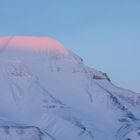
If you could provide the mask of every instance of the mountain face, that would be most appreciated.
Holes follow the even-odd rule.
[[[17,36],[13,37],[0,37],[0,139],[3,140],[140,140],[140,95],[131,91],[113,85],[107,74],[89,67],[83,64],[83,60],[71,51],[65,48],[62,44],[57,41],[47,37],[32,37]]]

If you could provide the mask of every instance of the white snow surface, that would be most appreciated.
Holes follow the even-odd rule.
[[[0,140],[21,140],[19,139],[28,140],[130,140],[140,140],[140,137],[138,131],[140,127],[140,95],[128,90],[113,85],[107,74],[89,67],[83,64],[83,60],[72,52],[65,48],[62,44],[55,40],[48,37],[10,36],[12,37],[0,37]]]

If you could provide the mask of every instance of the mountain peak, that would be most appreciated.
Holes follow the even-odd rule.
[[[2,36],[4,37],[0,37],[0,48],[4,48],[4,47],[20,49],[34,51],[58,51],[62,53],[67,53],[67,51],[62,44],[58,41],[49,37],[45,37],[29,36],[10,36],[6,37]]]
[[[24,139],[28,140],[32,139],[41,140],[113,140],[140,140],[140,96],[128,90],[117,87],[110,82],[110,80],[106,74],[85,65],[84,64],[81,58],[69,50],[63,47],[63,45],[57,41],[48,37],[10,36],[12,37],[0,37],[0,139],[15,140]]]

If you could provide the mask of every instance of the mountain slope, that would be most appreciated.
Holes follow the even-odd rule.
[[[57,41],[47,37],[34,37],[16,36],[14,37],[0,37],[0,85],[1,89],[0,96],[0,124],[1,128],[9,127],[14,130],[17,126],[21,129],[30,127],[37,128],[38,132],[43,133],[43,138],[39,139],[52,140],[72,140],[70,139],[79,140],[124,140],[128,138],[131,133],[135,132],[140,126],[140,95],[118,87],[112,84],[107,74],[85,66],[82,59],[67,49],[63,47],[63,45]],[[133,135],[133,140],[137,140]],[[0,135],[4,135],[1,132]]]

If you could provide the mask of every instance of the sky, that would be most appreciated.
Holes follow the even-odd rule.
[[[56,39],[63,43],[65,47],[69,48],[77,54],[84,59],[84,63],[89,66],[107,73],[111,79],[113,83],[117,85],[134,91],[140,93],[140,0],[0,0],[0,36],[22,35],[23,36],[48,36]]]

